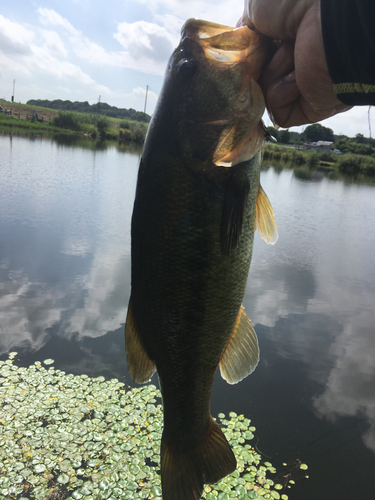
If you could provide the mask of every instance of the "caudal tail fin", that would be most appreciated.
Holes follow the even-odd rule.
[[[236,460],[227,440],[218,425],[211,419],[209,431],[197,444],[184,440],[177,442],[167,442],[163,435],[161,445],[161,473],[163,500],[199,500],[202,493],[204,484],[213,484],[236,469]]]

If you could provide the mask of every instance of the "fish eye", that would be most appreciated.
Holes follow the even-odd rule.
[[[196,63],[190,60],[186,59],[182,59],[177,65],[177,73],[182,79],[187,80],[191,79],[195,74],[197,71],[198,67]]]

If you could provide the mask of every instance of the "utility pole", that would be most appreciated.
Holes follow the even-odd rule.
[[[100,114],[100,109],[101,95],[99,95],[98,106],[98,114]]]
[[[370,104],[368,111],[368,116],[369,134],[369,146],[370,154],[372,154],[372,149],[371,138],[372,140],[371,133],[371,121],[370,116],[371,106]]]
[[[146,113],[147,98],[148,90],[148,85],[146,85],[146,89],[145,100],[144,113]]]
[[[13,94],[11,98],[11,102],[14,102],[15,88],[15,78],[13,81]]]

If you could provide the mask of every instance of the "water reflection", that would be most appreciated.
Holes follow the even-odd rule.
[[[311,379],[319,383],[311,396],[314,408],[320,418],[336,419],[348,416],[366,418],[369,429],[373,428],[375,413],[375,338],[373,334],[375,321],[375,267],[371,256],[375,244],[373,232],[367,231],[375,217],[375,196],[372,188],[331,182],[327,179],[320,180],[319,187],[311,189],[312,184],[298,178],[291,173],[285,177],[268,170],[262,181],[273,203],[279,225],[280,239],[273,249],[260,243],[256,245],[245,298],[245,306],[252,319],[272,328],[264,330],[281,357],[302,362],[307,370]],[[364,443],[374,451],[374,432],[366,432],[363,437]]]
[[[353,483],[346,477],[355,460],[363,465],[358,474],[366,499],[373,476],[373,469],[364,465],[374,460],[375,442],[375,338],[374,334],[375,270],[373,263],[375,208],[374,188],[330,179],[319,174],[312,179],[301,178],[290,170],[270,168],[262,172],[262,184],[274,207],[280,235],[276,246],[268,246],[256,236],[253,257],[244,304],[259,336],[261,359],[257,370],[240,384],[231,387],[216,376],[212,404],[213,413],[234,411],[247,414],[257,427],[260,450],[282,461],[299,457],[311,465],[312,486],[295,497],[306,500],[344,498]],[[4,358],[9,351],[20,351],[20,362],[27,365],[38,359],[55,358],[57,367],[68,372],[117,377],[129,384],[124,353],[124,323],[130,288],[130,220],[137,174],[138,154],[112,144],[98,145],[83,138],[74,138],[71,144],[39,137],[32,139],[0,137],[1,158],[0,191],[0,352]],[[375,484],[370,491],[375,495]]]
[[[343,325],[343,330],[332,345],[330,351],[332,359],[331,368],[322,394],[314,398],[314,405],[320,415],[335,421],[338,417],[347,416],[357,416],[364,415],[369,422],[370,430],[363,438],[366,445],[375,452],[375,403],[374,399],[375,389],[375,358],[374,313],[366,310],[360,314],[348,324]]]
[[[3,146],[5,163],[0,180],[2,195],[0,202],[1,221],[0,260],[1,293],[0,304],[2,330],[0,352],[4,353],[21,346],[38,351],[49,339],[52,334],[69,338],[76,332],[81,336],[98,337],[118,328],[125,320],[130,280],[130,246],[129,221],[133,201],[138,160],[137,156],[125,152],[119,155],[113,147],[107,148],[105,154],[97,153],[95,158],[82,149],[75,150],[47,140],[41,140],[34,143],[21,139],[13,138],[13,147],[18,140],[17,146],[11,150],[9,140]]]

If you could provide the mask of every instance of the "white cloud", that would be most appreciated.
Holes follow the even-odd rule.
[[[143,100],[145,99],[146,89],[141,87],[138,87],[133,89],[132,95],[137,98],[142,98]],[[147,102],[155,102],[155,104],[158,97],[158,95],[157,94],[150,90],[148,90],[147,95]]]
[[[144,72],[162,75],[168,59],[174,48],[178,43],[178,36],[174,36],[165,28],[157,24],[144,21],[139,21],[132,23],[122,22],[117,25],[117,31],[113,35],[124,50],[114,51],[108,51],[102,46],[91,40],[80,31],[76,29],[69,21],[52,9],[46,8],[38,8],[40,19],[43,24],[62,28],[63,32],[67,39],[70,50],[79,58],[95,66],[100,65],[129,68]]]
[[[16,57],[20,55],[26,55],[30,54],[30,45],[34,39],[34,33],[30,30],[25,28],[21,25],[10,20],[1,15],[0,16],[0,51],[5,54]]]
[[[40,32],[44,40],[46,48],[53,53],[58,57],[67,58],[68,54],[63,42],[57,33],[53,31],[45,30],[41,30]]]
[[[326,120],[322,121],[322,125],[333,129],[336,134],[341,134],[346,135],[349,137],[353,137],[359,132],[368,137],[369,133],[368,114],[369,106],[357,106],[346,112],[334,116]],[[372,130],[375,131],[375,113],[370,114]]]
[[[29,30],[25,30],[22,26],[7,19],[0,15],[0,51],[4,54],[8,54],[15,58],[19,58],[24,56],[28,56],[32,54],[32,44],[35,38],[35,34]]]
[[[45,25],[49,25],[61,27],[65,32],[64,34],[67,36],[71,51],[75,53],[78,57],[87,61],[93,64],[99,64],[120,65],[120,59],[109,53],[101,46],[91,41],[80,31],[74,28],[70,22],[52,9],[44,8],[39,8],[38,11],[41,21]]]
[[[134,23],[120,23],[114,36],[126,51],[123,54],[123,64],[145,72],[157,72],[157,74],[163,74],[167,61],[176,45],[178,44],[178,39],[164,28],[154,23],[150,23],[145,21],[138,21]]]
[[[211,0],[192,0],[188,1],[182,0],[140,0],[140,3],[145,4],[150,11],[156,16],[162,16],[167,15],[172,15],[179,19],[183,22],[189,18],[194,17],[231,26],[234,26],[243,13],[243,4],[237,0],[221,0],[214,2]]]
[[[60,26],[70,33],[75,34],[77,33],[77,30],[73,27],[69,21],[64,18],[53,9],[45,8],[39,8],[38,11],[42,24]]]
[[[0,60],[1,74],[3,78],[10,73],[14,76],[22,75],[34,78],[38,75],[48,75],[56,78],[61,81],[78,84],[95,89],[95,92],[109,92],[109,88],[98,83],[78,65],[69,60],[69,51],[57,32],[36,27],[32,30],[29,26],[27,28],[0,15]],[[78,33],[69,22],[51,9],[40,9],[43,24],[53,24],[61,26],[73,37],[78,49],[85,45],[84,40],[80,46]],[[93,55],[101,52],[94,45],[90,51]]]
[[[36,293],[31,297],[27,297],[30,290],[33,290],[33,284],[29,282],[28,278],[24,272],[20,269],[14,277],[12,289],[9,293],[2,295],[0,299],[0,312],[2,319],[1,344],[0,351],[1,354],[11,351],[17,346],[27,346],[33,350],[38,350],[44,345],[49,336],[48,330],[59,320],[61,312],[61,308],[57,307],[49,307],[52,298],[58,302],[62,295],[56,289],[45,292],[41,290]]]

